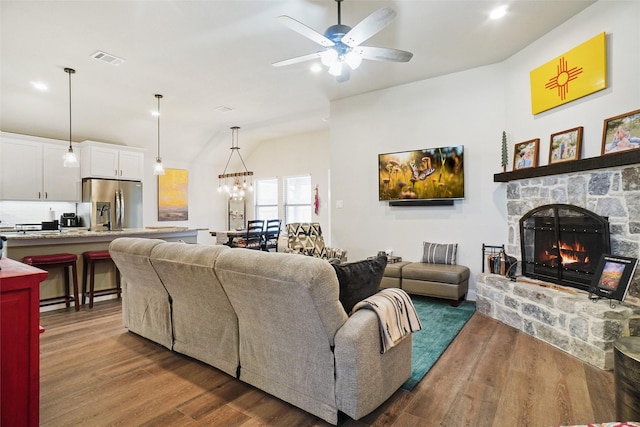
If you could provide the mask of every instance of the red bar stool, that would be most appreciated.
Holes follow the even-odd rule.
[[[54,268],[63,268],[65,279],[65,293],[64,297],[58,297],[43,299],[40,302],[40,306],[46,306],[65,302],[66,307],[70,307],[71,299],[74,303],[75,311],[79,311],[78,283],[77,278],[77,266],[76,268],[77,255],[68,253],[60,253],[56,254],[31,256],[27,256],[22,259],[22,263],[46,270]],[[70,295],[70,286],[69,271],[68,267],[71,267],[73,278],[73,296]]]
[[[84,304],[87,293],[87,276],[90,275],[89,292],[89,308],[93,308],[94,296],[117,294],[117,298],[121,298],[121,292],[120,273],[114,263],[116,275],[116,287],[97,291],[94,290],[95,268],[95,264],[99,262],[112,262],[110,254],[108,250],[103,250],[101,251],[88,251],[83,253],[83,271],[82,298],[82,304]]]

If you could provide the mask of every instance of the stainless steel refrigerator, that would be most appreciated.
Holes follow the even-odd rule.
[[[143,200],[142,181],[127,181],[107,179],[85,178],[82,181],[82,202],[78,206],[78,213],[82,220],[82,225],[93,231],[119,230],[128,229],[143,228]]]

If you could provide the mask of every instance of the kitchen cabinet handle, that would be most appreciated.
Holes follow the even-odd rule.
[[[118,170],[116,168],[115,173],[114,177],[115,175],[117,178],[118,174]]]
[[[45,199],[48,199],[48,192],[43,193],[45,194]]]
[[[120,176],[122,176],[122,170],[120,170]]]
[[[38,192],[38,199],[42,198],[41,197],[41,192]]]

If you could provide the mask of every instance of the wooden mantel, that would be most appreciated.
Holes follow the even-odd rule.
[[[556,175],[621,166],[636,164],[640,164],[640,149],[639,149],[604,155],[596,157],[564,162],[532,168],[528,168],[502,173],[494,174],[494,182],[507,182],[524,179]]]

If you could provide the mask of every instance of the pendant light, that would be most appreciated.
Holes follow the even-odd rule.
[[[245,188],[253,192],[253,172],[248,170],[241,155],[240,156],[238,141],[238,132],[240,128],[236,126],[231,127],[232,133],[232,137],[231,152],[226,164],[225,168],[222,174],[218,175],[219,179],[219,184],[218,191],[227,193],[229,197],[235,200],[242,200],[245,195]],[[244,171],[232,173],[227,173],[227,169],[234,152],[238,155],[242,164]],[[230,186],[228,180],[232,181]]]
[[[160,94],[154,94],[157,99],[158,106],[157,109],[158,131],[157,136],[158,134],[157,141],[157,153],[156,162],[154,166],[153,173],[155,175],[164,175],[165,171],[162,163],[162,159],[160,156],[160,99],[164,97]]]
[[[70,68],[64,68],[64,72],[68,73],[69,79],[69,147],[68,152],[64,155],[63,159],[64,163],[63,162],[64,167],[68,167],[72,168],[79,167],[79,163],[76,155],[73,150],[72,143],[72,109],[71,86],[71,74],[75,74],[75,70]]]

